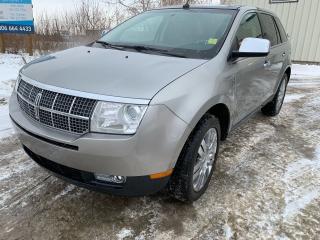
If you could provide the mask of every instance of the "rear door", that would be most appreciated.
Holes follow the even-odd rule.
[[[236,112],[235,123],[240,121],[247,116],[256,109],[261,106],[264,101],[266,93],[264,63],[265,65],[265,57],[254,57],[252,58],[238,58],[232,62],[232,67],[235,73],[235,88]],[[262,38],[262,31],[257,13],[255,12],[250,12],[245,15],[241,21],[240,25],[235,36],[232,50],[235,51],[239,50],[240,45],[243,40],[244,39],[249,37],[254,38]]]
[[[285,46],[282,44],[281,37],[273,16],[267,13],[259,12],[259,18],[261,23],[262,31],[262,35],[264,39],[270,40],[271,46],[270,53],[265,60],[265,68],[264,70],[265,74],[264,78],[267,80],[264,83],[267,90],[267,97],[271,97],[274,93],[282,76],[280,76],[283,65],[284,60],[286,56]]]

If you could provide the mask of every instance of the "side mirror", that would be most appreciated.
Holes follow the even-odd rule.
[[[232,56],[233,58],[246,57],[263,57],[267,56],[270,52],[270,48],[271,44],[269,40],[257,38],[245,38],[241,43],[239,51],[234,51],[232,52]]]

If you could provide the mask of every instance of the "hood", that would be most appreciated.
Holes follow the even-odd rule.
[[[86,92],[111,96],[131,98],[151,99],[158,91],[182,75],[195,68],[205,62],[206,60],[180,58],[124,51],[110,49],[86,47],[77,47],[43,57],[29,63],[21,71],[22,74],[32,79],[48,85]]]

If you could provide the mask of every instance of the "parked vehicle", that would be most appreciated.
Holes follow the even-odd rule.
[[[166,187],[173,196],[183,201],[195,201],[207,190],[218,155],[220,141],[226,139],[230,131],[250,116],[261,109],[266,116],[275,116],[280,112],[291,72],[290,45],[285,31],[278,18],[270,12],[252,7],[227,6],[201,7],[186,6],[157,9],[145,12],[119,25],[93,43],[45,56],[28,64],[21,70],[10,101],[10,115],[25,151],[37,163],[59,177],[80,186],[119,195],[134,196],[152,194]]]

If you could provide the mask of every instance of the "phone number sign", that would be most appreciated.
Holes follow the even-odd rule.
[[[0,0],[0,33],[22,33],[27,34],[34,33],[34,28],[33,11],[32,0]]]

